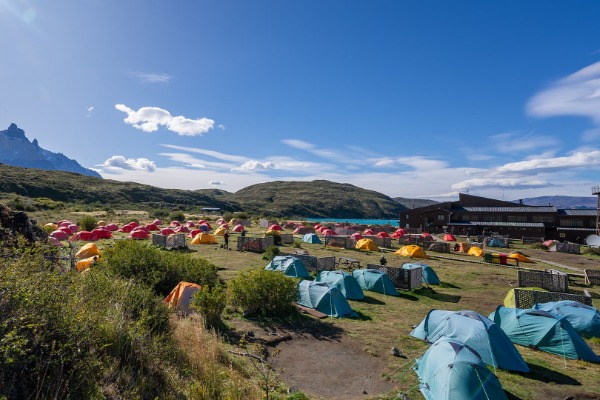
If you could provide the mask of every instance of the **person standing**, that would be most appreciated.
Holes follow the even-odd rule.
[[[227,249],[229,249],[229,243],[228,245],[229,240],[229,236],[228,229],[224,234],[224,247]]]

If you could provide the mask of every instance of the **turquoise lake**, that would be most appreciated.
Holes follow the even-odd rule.
[[[343,223],[365,225],[386,225],[399,226],[399,220],[392,220],[370,219],[347,219],[325,218],[304,218],[305,221],[310,222],[322,222]]]

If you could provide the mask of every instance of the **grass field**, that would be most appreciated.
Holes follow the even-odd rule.
[[[422,320],[430,309],[457,310],[472,310],[487,316],[501,304],[508,291],[516,285],[517,273],[515,269],[503,266],[432,257],[426,261],[438,274],[443,283],[439,286],[402,292],[400,298],[369,292],[364,301],[350,301],[350,305],[360,316],[355,319],[327,319],[325,323],[337,328],[361,343],[361,349],[374,357],[381,357],[387,365],[384,375],[397,385],[389,394],[383,394],[378,398],[393,399],[400,392],[407,392],[410,398],[422,398],[416,387],[418,383],[416,375],[410,368],[414,359],[422,354],[427,348],[426,344],[408,335],[412,328]],[[517,346],[532,372],[525,374],[497,370],[497,376],[510,399],[564,399],[568,397],[588,399],[600,398],[600,365],[579,361],[565,360],[557,356]],[[190,251],[218,266],[220,277],[226,281],[241,271],[257,267],[264,267],[267,263],[260,254],[223,249],[219,244],[223,242],[222,237],[218,237],[219,245],[190,245]],[[369,263],[377,264],[382,253],[327,248],[322,245],[301,243],[301,248],[314,256],[350,257],[359,260],[363,266]],[[600,268],[600,257],[587,255],[570,255],[570,266]],[[519,250],[536,258],[550,260],[553,254],[514,242],[512,250]],[[588,289],[594,298],[594,306],[600,307],[600,289],[585,286],[582,279],[575,277],[570,286],[577,290]],[[388,265],[398,266],[412,260],[386,252]],[[521,265],[533,269],[560,268],[551,263],[538,262]],[[398,347],[407,358],[392,357],[389,353],[391,347]],[[587,341],[596,353],[600,355],[600,340],[595,339]],[[262,236],[264,230],[250,229],[248,236]],[[451,255],[450,257],[476,261],[476,257]],[[291,246],[282,246],[282,251],[289,252],[297,250]],[[236,235],[230,237],[230,246],[235,249]],[[227,322],[235,326],[235,318]],[[125,236],[117,233],[116,238]],[[434,256],[443,254],[430,253]]]

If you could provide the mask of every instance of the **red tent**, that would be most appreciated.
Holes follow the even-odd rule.
[[[130,224],[126,224],[122,226],[119,230],[119,232],[128,233],[130,233],[134,228],[134,226]]]
[[[216,223],[216,224],[220,225],[224,223],[225,221],[221,218],[220,218],[215,221]]]
[[[326,236],[337,236],[337,232],[331,229],[326,229],[323,231],[323,235]]]
[[[432,240],[432,235],[430,234],[431,233],[426,232],[422,233],[421,237],[427,240]]]
[[[456,241],[456,239],[452,234],[448,233],[447,232],[444,236],[444,241]]]
[[[160,229],[156,224],[152,223],[150,224],[148,224],[144,227],[149,231],[159,231]]]
[[[57,229],[60,230],[64,232],[69,236],[72,235],[72,231],[67,227],[66,226],[62,226]]]
[[[75,233],[79,230],[79,226],[75,224],[72,224],[68,225],[69,230],[73,233]]]
[[[160,230],[161,235],[168,235],[176,233],[170,228],[164,228]]]
[[[203,222],[205,223],[200,224],[200,228],[204,230],[205,229],[201,227],[203,226],[206,227],[208,231],[212,229],[211,225],[207,222]]]
[[[198,225],[200,225],[203,224],[208,222],[205,220],[199,220],[197,224]]]
[[[237,225],[233,228],[233,232],[243,232],[245,230],[243,226],[244,225],[239,224]]]
[[[282,231],[283,229],[278,224],[274,224],[272,225],[267,229],[274,231]]]
[[[171,221],[169,225],[175,227],[181,226],[181,223],[179,221],[173,220],[175,221]]]
[[[105,225],[107,226],[104,227],[112,232],[115,231],[117,231],[119,229],[118,225],[114,223],[113,223]]]
[[[57,229],[50,234],[50,236],[55,238],[58,240],[67,240],[68,238],[68,234],[62,230],[58,229]]]
[[[133,232],[142,230],[140,231],[146,231],[144,232],[149,233],[149,229],[145,226],[137,226],[139,227],[135,227],[132,231]]]
[[[62,226],[67,226],[71,224],[72,224],[72,222],[68,220],[62,220],[58,221],[56,225],[59,227]]]
[[[130,225],[134,228],[140,225],[139,224],[139,223],[135,221],[131,221],[129,224]]]
[[[360,232],[357,232],[353,233],[350,237],[357,241],[363,238]]]
[[[189,227],[187,228],[195,227],[195,223],[192,221],[187,221],[185,224],[185,226]]]
[[[314,229],[317,230],[323,226],[320,224],[316,224],[315,226],[314,224]]]
[[[365,232],[364,230],[363,235],[375,235],[375,233],[372,229],[368,228],[370,229],[365,229]]]
[[[179,226],[174,229],[174,231],[177,233],[189,233],[190,231],[190,229],[188,227],[184,226]]]
[[[229,229],[229,225],[228,223],[224,223],[220,225],[220,228],[223,228],[227,230]]]
[[[197,228],[190,231],[187,236],[191,238],[193,238],[198,234],[202,232],[202,230],[198,228]]]
[[[148,239],[149,237],[148,233],[146,231],[142,230],[135,230],[137,231],[132,231],[130,236],[129,237],[129,238],[134,239]]]
[[[92,232],[86,231],[82,231],[77,233],[73,239],[73,240],[90,241],[94,241],[98,240],[97,235]]]
[[[152,223],[158,226],[163,224],[161,220],[159,219],[155,219]]]
[[[107,230],[109,229],[101,228],[97,228],[92,231],[92,234],[95,234],[98,239],[107,239],[111,238],[111,231]]]
[[[388,238],[391,236],[386,232],[382,231],[377,234],[377,237],[382,238]]]

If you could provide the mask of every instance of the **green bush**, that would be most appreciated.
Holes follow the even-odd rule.
[[[296,241],[295,239],[292,245],[295,248],[302,248],[302,241],[296,239]]]
[[[122,240],[114,243],[114,245],[104,250],[99,266],[105,266],[115,274],[121,277],[134,280],[152,287],[157,294],[165,297],[180,281],[186,281],[196,283],[202,286],[206,285],[213,286],[218,282],[217,267],[203,259],[197,258],[185,253],[163,251],[144,242],[132,240]]]
[[[262,257],[265,260],[271,261],[274,257],[279,255],[280,253],[281,252],[279,247],[275,246],[271,246],[269,247],[268,247]]]
[[[282,242],[281,236],[278,233],[274,232],[269,232],[265,234],[265,237],[273,237],[275,246],[281,246]]]
[[[148,213],[151,218],[161,219],[166,219],[168,218],[170,213],[168,209],[153,209],[148,212]]]
[[[174,221],[175,220],[180,222],[184,222],[186,220],[185,213],[184,215],[183,211],[174,211],[169,214],[168,218],[170,221]]]
[[[97,227],[97,221],[95,217],[91,216],[84,216],[78,223],[79,226],[81,230],[90,231],[91,231]]]
[[[212,288],[208,286],[204,286],[199,290],[194,293],[191,304],[191,308],[199,312],[202,317],[203,317],[205,325],[210,328],[212,327],[216,327],[222,323],[221,317],[226,305],[226,294],[224,289],[219,285]]]
[[[261,268],[258,268],[240,273],[237,277],[228,282],[227,293],[227,298],[228,304],[235,308],[240,309],[251,315],[268,316],[285,316],[295,312],[293,304],[297,299],[297,284],[295,280],[277,272],[267,271]]]

